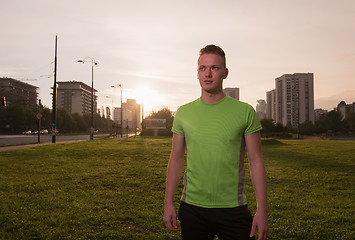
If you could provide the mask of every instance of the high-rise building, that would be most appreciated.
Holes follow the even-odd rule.
[[[275,79],[276,101],[276,114],[275,118],[276,122],[282,123],[284,125],[290,125],[294,127],[298,127],[298,124],[308,121],[314,123],[314,89],[313,91],[314,80],[313,73],[296,73],[294,74],[285,74]]]
[[[123,110],[122,114],[123,122],[123,128],[127,128],[127,125],[129,129],[136,130],[137,128],[141,129],[141,119],[140,104],[137,104],[135,99],[127,99],[127,102],[123,102],[122,105]],[[113,115],[114,121],[119,124],[121,123],[121,108],[114,108]]]
[[[266,117],[270,119],[276,119],[276,91],[275,89],[270,91],[269,90],[266,94],[267,104],[267,110]]]
[[[267,105],[265,101],[265,100],[260,99],[262,100],[257,100],[258,104],[256,106],[256,112],[260,120],[263,119],[265,119],[267,115]]]
[[[124,108],[122,113],[123,123],[123,129],[127,129],[125,128],[132,129],[133,127],[133,120],[132,115],[133,115],[131,110],[127,109]],[[115,107],[113,113],[114,113],[113,117],[115,122],[120,125],[121,123],[121,108],[119,107]]]
[[[111,112],[109,107],[106,107],[106,117],[107,119],[111,119]]]
[[[239,88],[226,88],[222,90],[224,91],[223,92],[227,95],[238,100],[239,100]]]
[[[57,82],[58,86],[57,91],[57,108],[63,108],[67,109],[71,114],[76,112],[80,114],[91,113],[91,109],[92,89],[91,87],[82,82],[76,81],[67,81],[65,82]],[[96,90],[94,88],[93,111],[95,114],[97,111],[97,97],[95,94]]]
[[[0,78],[0,99],[3,99],[5,96],[6,104],[8,105],[12,105],[10,104],[17,103],[22,104],[28,107],[33,109],[36,108],[37,104],[38,95],[37,91],[38,87],[23,82],[12,78],[8,78],[4,77],[6,78]]]

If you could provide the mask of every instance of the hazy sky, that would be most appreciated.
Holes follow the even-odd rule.
[[[224,87],[240,87],[240,100],[250,103],[255,107],[258,99],[265,99],[266,91],[272,90],[275,85],[275,78],[287,73],[306,72],[314,72],[315,107],[331,110],[342,100],[349,102],[355,101],[355,33],[354,29],[355,17],[355,0],[299,0],[295,1],[281,0],[254,1],[226,0],[215,1],[205,0],[182,0],[178,1],[160,0],[132,0],[122,1],[104,0],[100,1],[82,0],[26,0],[0,0],[1,11],[0,18],[0,77],[11,77],[24,80],[28,79],[28,83],[39,87],[39,97],[44,105],[51,107],[51,87],[53,83],[54,39],[58,35],[58,70],[57,81],[82,81],[91,86],[91,63],[80,64],[76,61],[85,57],[94,58],[98,64],[94,70],[94,88],[98,90],[98,107],[112,105],[119,106],[120,90],[110,87],[121,83],[123,87],[123,98],[144,98],[146,114],[152,110],[158,110],[164,105],[175,111],[180,105],[199,97],[200,90],[196,75],[196,63],[199,49],[211,43],[221,46],[227,54],[227,65],[230,71],[229,77],[224,81]]]

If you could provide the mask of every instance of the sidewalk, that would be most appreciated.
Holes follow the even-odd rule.
[[[0,152],[5,151],[17,149],[33,147],[45,145],[52,144],[52,142],[46,142],[44,143],[31,144],[21,145],[16,145],[12,146],[0,147]],[[56,143],[67,143],[74,142],[89,141],[87,140],[70,140],[68,141],[56,141]]]
[[[44,143],[37,143],[21,145],[8,146],[4,147],[0,147],[0,152],[5,151],[17,149],[33,147],[45,145],[52,144],[52,142],[46,142]],[[67,143],[76,142],[87,141],[91,141],[89,140],[68,140],[64,141],[56,141],[56,143]],[[135,136],[135,134],[128,134],[128,138]],[[127,134],[126,136],[121,137],[123,138],[127,138]],[[120,138],[118,137],[109,137],[112,138]],[[95,136],[94,139],[95,141]],[[96,138],[99,139],[101,138]]]

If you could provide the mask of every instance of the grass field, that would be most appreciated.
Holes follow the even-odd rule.
[[[0,239],[179,239],[179,232],[173,233],[166,230],[162,221],[166,166],[170,152],[171,138],[136,138],[127,139],[106,139],[76,143],[46,145],[31,148],[0,152]],[[354,201],[355,189],[355,141],[263,140],[263,152],[267,168],[268,188],[270,239],[354,239],[355,205]],[[249,177],[247,183],[250,210],[255,213],[255,201]],[[180,196],[178,192],[176,198],[177,204]]]

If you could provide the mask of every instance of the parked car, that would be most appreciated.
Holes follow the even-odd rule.
[[[36,130],[32,132],[32,135],[34,135],[38,134],[38,130]]]
[[[31,135],[33,133],[29,130],[27,131],[22,132],[23,135]]]
[[[39,132],[42,134],[48,134],[48,130],[46,129],[44,129]]]

